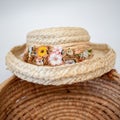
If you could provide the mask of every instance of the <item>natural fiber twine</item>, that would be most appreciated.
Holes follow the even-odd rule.
[[[0,120],[120,120],[120,78],[118,74],[113,70],[109,73],[102,76],[102,77],[80,83],[73,84],[73,85],[51,86],[45,86],[27,82],[20,79],[14,76],[7,81],[1,85],[0,98]]]

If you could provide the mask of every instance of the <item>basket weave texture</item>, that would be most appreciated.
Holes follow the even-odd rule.
[[[20,79],[15,76],[14,76],[7,81],[3,84],[1,85],[0,96],[0,120],[120,120],[120,75],[118,74],[113,70],[109,73],[108,73],[101,77],[92,80],[86,81],[82,83],[78,83],[71,85],[51,86],[53,85],[45,86],[27,82]]]

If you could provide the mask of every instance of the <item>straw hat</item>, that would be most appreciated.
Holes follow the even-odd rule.
[[[8,69],[12,71],[15,75],[22,79],[35,83],[47,85],[53,85],[70,84],[78,82],[80,82],[98,77],[110,71],[113,67],[115,63],[115,52],[106,44],[95,44],[90,42],[90,37],[88,33],[85,29],[77,27],[62,27],[58,28],[51,28],[32,31],[32,32],[28,33],[27,38],[27,43],[23,45],[14,47],[7,55],[6,58],[6,62]]]
[[[119,74],[114,71],[99,78],[75,84],[70,85],[52,86],[53,85],[49,86],[40,85],[24,81],[20,79],[15,76],[12,77],[6,81],[1,85],[0,86],[0,120],[120,120],[120,79]]]

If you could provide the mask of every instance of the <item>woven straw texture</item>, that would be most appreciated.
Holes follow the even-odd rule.
[[[6,58],[6,63],[8,67],[8,69],[12,71],[15,75],[22,79],[35,83],[47,85],[52,85],[71,84],[76,82],[80,82],[98,77],[110,71],[113,67],[115,63],[115,53],[108,45],[104,44],[92,44],[92,43],[90,44],[93,49],[93,54],[94,54],[93,58],[89,59],[79,63],[66,65],[62,65],[53,67],[49,66],[38,66],[30,64],[27,63],[20,59],[20,56],[23,52],[25,48],[25,45],[16,47],[11,50],[8,54]]]
[[[31,31],[33,32],[28,33],[27,38],[27,46],[40,45],[58,45],[67,43],[78,42],[89,41],[90,37],[88,33],[85,29],[78,27],[59,27],[57,28],[52,28],[37,30]]]
[[[120,120],[120,75],[115,72],[116,71],[110,71],[112,72],[108,73],[101,77],[81,83],[73,84],[74,85],[52,86],[45,86],[27,82],[20,79],[16,77],[15,76],[11,78],[3,84],[2,83],[0,94],[0,120]]]

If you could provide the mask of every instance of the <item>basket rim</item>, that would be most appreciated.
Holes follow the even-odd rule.
[[[11,76],[1,83],[0,84],[0,92],[1,92],[3,88],[9,84],[12,80],[18,78],[14,75]]]

